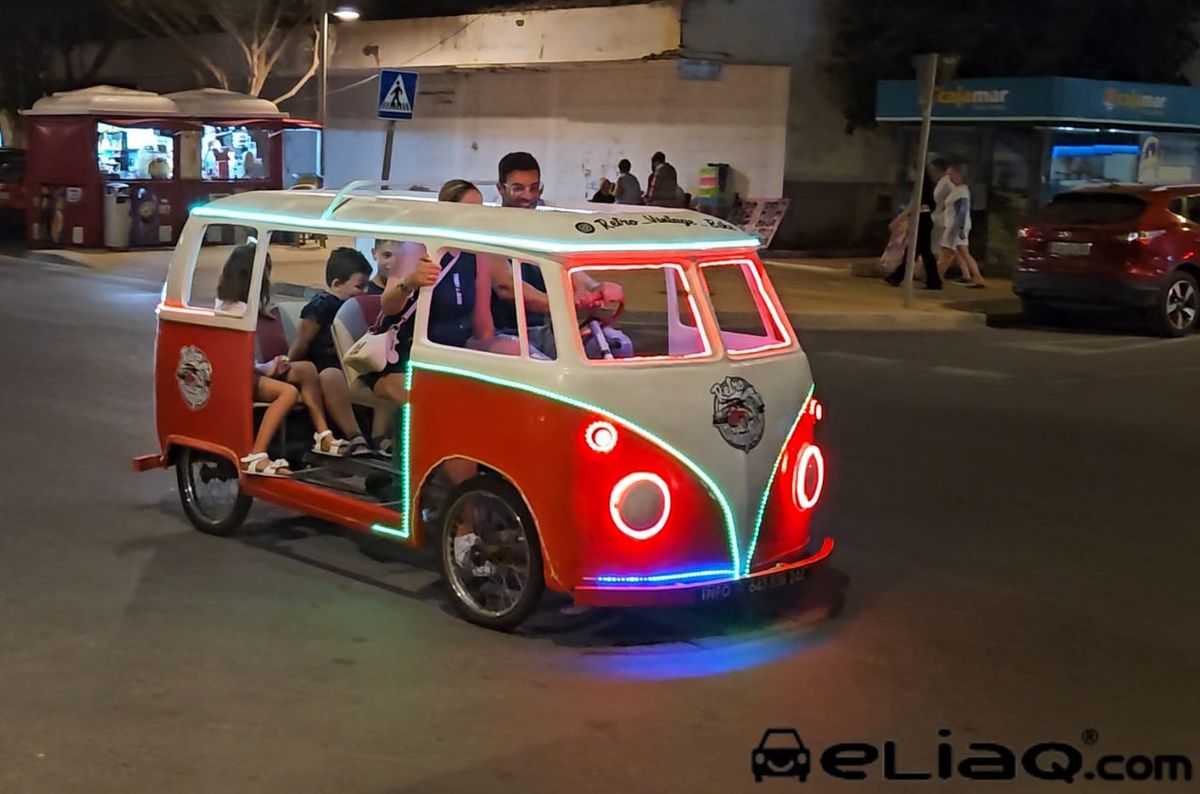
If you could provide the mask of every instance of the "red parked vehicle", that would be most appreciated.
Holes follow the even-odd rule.
[[[1025,314],[1033,320],[1051,319],[1057,307],[1090,306],[1131,309],[1141,312],[1154,332],[1175,338],[1195,330],[1200,309],[1200,185],[1159,186],[1115,185],[1061,193],[1020,233],[1020,259],[1012,289],[1021,299]]]

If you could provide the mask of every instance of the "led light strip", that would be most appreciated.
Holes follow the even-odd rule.
[[[410,538],[410,533],[407,528],[401,529],[394,529],[381,524],[376,524],[371,527],[372,532],[406,540]]]
[[[658,583],[726,577],[734,577],[737,573],[732,569],[714,569],[710,570],[688,571],[668,574],[646,575],[601,575],[590,577],[584,577],[585,581],[591,581],[600,584],[627,584]]]
[[[409,431],[408,406],[411,402],[412,373],[414,369],[419,369],[473,379],[499,386],[527,392],[577,408],[593,412],[627,427],[672,455],[697,475],[714,496],[721,510],[725,523],[733,571],[740,570],[740,556],[737,543],[736,528],[731,508],[724,494],[714,480],[693,461],[663,439],[631,421],[591,404],[538,387],[454,367],[410,360],[407,379],[410,402],[405,406],[404,438],[402,442],[403,466],[402,484],[405,509],[404,529],[408,530],[409,498],[409,487],[408,482],[410,462],[408,437]]]
[[[599,360],[589,360],[589,363],[608,364],[627,362],[643,363],[648,361],[677,360],[712,357],[713,347],[707,332],[700,322],[700,314],[697,302],[683,266],[677,263],[660,263],[654,264],[597,265],[579,265],[569,268],[567,272],[568,276],[572,276],[577,272],[645,270],[662,270],[671,269],[675,271],[678,278],[677,284],[683,288],[692,313],[693,320],[697,323],[695,327],[703,345],[702,352],[680,355],[633,356],[625,359]]]
[[[745,569],[743,575],[749,575],[754,553],[774,481],[779,471],[781,462],[790,443],[795,430],[807,411],[809,402],[812,398],[815,390],[815,383],[810,388],[801,408],[791,426],[782,445],[762,496],[755,520],[753,533],[747,552]]]
[[[752,259],[737,259],[702,262],[699,265],[702,274],[704,267],[728,265],[746,265],[753,276],[762,302],[767,308],[776,327],[776,331],[781,337],[782,341],[744,350],[728,351],[731,357],[747,356],[766,351],[791,346],[790,324],[782,320],[775,307],[775,302],[771,300],[767,292],[761,274]]]
[[[640,243],[574,243],[481,232],[470,232],[452,228],[398,224],[332,220],[287,214],[206,206],[193,207],[191,214],[200,217],[232,221],[242,221],[317,229],[333,232],[353,232],[376,237],[438,237],[462,243],[472,243],[530,250],[545,253],[628,252],[663,251],[695,251],[746,248],[757,249],[761,244],[757,238],[735,238],[727,241]]]
[[[413,369],[413,363],[411,359],[405,371],[405,387],[407,399],[401,410],[401,455],[402,465],[401,480],[402,530],[407,538],[411,533],[411,516],[415,506],[410,503],[411,483],[410,479],[411,459],[411,412]]]

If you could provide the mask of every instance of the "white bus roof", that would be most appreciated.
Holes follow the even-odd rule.
[[[364,191],[353,183],[341,191],[306,190],[258,191],[235,194],[192,209],[192,214],[209,220],[254,223],[277,228],[294,228],[312,232],[404,240],[430,238],[554,254],[598,252],[688,251],[758,249],[760,241],[731,223],[693,211],[614,205],[592,205],[588,208],[542,207],[537,211],[494,206],[439,202],[433,195],[399,191]]]

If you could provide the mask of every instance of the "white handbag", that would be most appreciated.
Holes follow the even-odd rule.
[[[391,326],[381,333],[366,333],[352,345],[343,358],[343,364],[361,375],[382,371],[390,364],[396,363],[399,357],[396,348],[396,339],[400,323]]]
[[[365,374],[382,371],[390,364],[395,364],[399,359],[396,344],[399,328],[411,319],[416,310],[419,290],[410,295],[409,303],[398,321],[382,332],[368,332],[352,345],[343,358],[343,364],[361,374]],[[455,254],[452,260],[439,272],[438,278],[433,287],[437,286],[458,261],[459,255]]]

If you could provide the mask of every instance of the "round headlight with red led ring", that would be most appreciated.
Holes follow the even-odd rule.
[[[593,422],[585,429],[585,441],[593,451],[604,454],[612,451],[616,446],[618,435],[616,427],[610,422],[601,420]]]
[[[802,449],[793,470],[793,495],[797,507],[803,510],[812,509],[818,502],[822,494],[825,476],[823,455],[819,447],[814,444],[807,444]],[[814,475],[810,486],[810,473]]]
[[[621,479],[614,487],[610,496],[610,515],[614,524],[622,533],[636,540],[646,540],[655,536],[664,528],[671,513],[671,495],[670,490],[663,478],[656,474],[648,472],[635,472]]]

